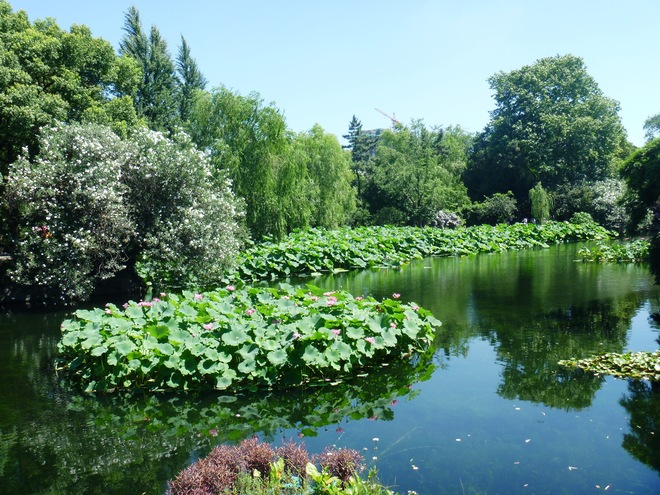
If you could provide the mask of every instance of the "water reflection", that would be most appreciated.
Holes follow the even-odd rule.
[[[603,377],[559,367],[557,361],[571,357],[581,357],[607,352],[622,352],[625,348],[632,318],[655,289],[646,268],[638,265],[599,265],[575,262],[580,245],[570,244],[547,250],[533,250],[465,258],[437,258],[413,263],[399,270],[365,271],[318,278],[314,282],[324,287],[336,286],[385,298],[393,291],[432,310],[444,324],[435,344],[442,358],[468,356],[470,339],[478,337],[486,338],[495,349],[502,367],[500,384],[497,391],[503,398],[526,400],[566,410],[579,410],[590,406],[603,381]]]
[[[63,313],[0,315],[0,493],[162,494],[167,480],[218,443],[233,442],[256,434],[267,440],[300,434],[317,450],[341,438],[342,446],[361,449],[374,437],[380,437],[379,467],[387,483],[397,484],[398,491],[415,490],[421,493],[515,493],[527,483],[538,493],[581,493],[613,482],[638,493],[657,493],[660,450],[657,427],[660,420],[659,390],[644,382],[621,382],[561,368],[555,364],[562,358],[629,349],[635,323],[654,336],[636,340],[642,345],[655,345],[654,326],[639,315],[660,309],[659,291],[645,267],[575,263],[575,244],[545,250],[476,257],[426,259],[395,270],[364,271],[304,280],[329,290],[340,288],[381,298],[396,293],[431,310],[443,323],[435,342],[436,354],[421,357],[410,366],[388,367],[352,382],[292,391],[226,396],[91,397],[66,391],[51,369]],[[580,465],[580,469],[568,472],[568,466]]]
[[[660,475],[660,383],[632,380],[628,384],[628,394],[621,399],[620,403],[629,413],[629,421],[630,431],[624,434],[622,445],[630,454],[640,461],[656,470]]]
[[[120,396],[98,397],[68,392],[52,371],[52,363],[57,343],[59,318],[42,321],[45,326],[39,333],[22,327],[20,321],[4,316],[3,329],[10,329],[11,346],[3,346],[4,377],[15,376],[19,381],[14,383],[4,380],[0,386],[0,493],[82,493],[125,494],[128,486],[134,493],[163,493],[166,482],[189,463],[190,459],[207,453],[213,445],[225,442],[236,442],[257,434],[270,442],[282,431],[295,431],[306,438],[316,436],[318,429],[330,426],[339,430],[349,422],[370,418],[388,421],[394,418],[393,404],[414,398],[413,384],[430,378],[436,368],[433,349],[416,357],[407,365],[386,366],[352,381],[280,392],[232,395],[170,395],[135,397]]]

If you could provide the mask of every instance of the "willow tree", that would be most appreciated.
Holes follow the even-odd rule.
[[[288,145],[288,136],[285,121],[281,111],[271,104],[266,106],[259,94],[254,93],[244,96],[223,86],[208,92],[199,93],[192,108],[187,128],[196,144],[209,152],[213,166],[217,173],[226,172],[232,181],[234,193],[246,202],[246,224],[255,240],[267,235],[279,236],[286,232],[286,219],[282,217],[277,190],[277,171],[281,163],[282,156]]]
[[[531,209],[532,217],[540,223],[543,223],[550,219],[550,212],[552,205],[552,199],[539,181],[529,192],[529,197],[531,205]]]

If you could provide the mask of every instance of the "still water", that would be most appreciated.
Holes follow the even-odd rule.
[[[381,480],[404,495],[411,489],[420,494],[493,494],[660,493],[660,388],[649,383],[594,376],[556,366],[558,359],[613,351],[657,349],[660,329],[648,316],[660,310],[660,291],[644,266],[576,264],[577,245],[563,245],[548,249],[463,258],[425,259],[396,270],[363,271],[303,280],[328,289],[343,289],[380,298],[399,292],[402,300],[413,301],[433,311],[444,324],[436,340],[436,353],[405,368],[385,367],[379,372],[339,386],[261,394],[140,397],[88,397],[66,390],[51,369],[63,313],[0,313],[0,494],[163,494],[167,481],[188,464],[221,442],[236,442],[253,435],[279,444],[281,439],[303,441],[311,453],[332,444],[361,450],[369,466],[376,464]]]

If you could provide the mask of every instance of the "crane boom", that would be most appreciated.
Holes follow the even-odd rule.
[[[374,109],[392,121],[392,123],[393,129],[397,124],[401,123],[393,116],[391,116],[381,110],[377,108]]]

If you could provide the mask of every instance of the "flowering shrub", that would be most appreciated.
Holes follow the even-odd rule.
[[[460,226],[462,222],[461,218],[456,214],[451,212],[447,212],[440,210],[436,213],[435,217],[431,223],[431,226],[441,228],[456,228]]]
[[[67,303],[87,300],[99,280],[111,277],[123,268],[136,266],[138,273],[146,283],[160,287],[206,285],[219,281],[238,251],[242,238],[239,222],[242,207],[233,197],[228,182],[212,178],[206,156],[194,148],[185,134],[178,134],[171,140],[158,133],[144,129],[137,131],[130,140],[122,141],[106,127],[95,125],[60,125],[41,130],[40,153],[33,164],[23,157],[11,166],[3,205],[9,217],[16,220],[13,251],[14,265],[8,275],[15,284],[28,287],[33,297],[53,302]]]
[[[204,287],[218,283],[240,249],[244,236],[239,224],[242,213],[241,205],[232,194],[229,181],[213,179],[207,156],[195,148],[186,134],[178,133],[170,141],[160,133],[144,129],[133,136],[133,157],[126,167],[122,178],[128,189],[127,197],[137,229],[138,259],[136,270],[145,283],[158,289]]]
[[[17,223],[13,254],[16,265],[8,273],[13,282],[30,287],[33,296],[63,302],[83,300],[89,296],[97,280],[110,277],[123,268],[127,258],[125,247],[133,236],[134,227],[123,199],[126,190],[121,181],[121,171],[127,159],[126,147],[119,138],[106,128],[98,126],[59,126],[43,129],[40,141],[40,155],[32,165],[26,158],[21,158],[10,167],[5,198],[5,206]]]
[[[128,303],[123,310],[109,303],[105,309],[77,310],[74,318],[62,322],[62,338],[58,346],[61,357],[59,366],[88,391],[107,391],[138,388],[155,391],[169,389],[204,389],[233,390],[255,386],[284,388],[309,382],[340,378],[383,361],[395,362],[408,359],[414,352],[428,349],[439,321],[423,308],[392,299],[379,302],[369,297],[356,298],[343,291],[325,292],[310,286],[306,289],[284,286],[280,289],[252,288],[237,289],[230,287],[203,294],[168,295],[155,300]]]

